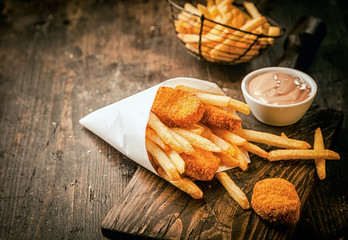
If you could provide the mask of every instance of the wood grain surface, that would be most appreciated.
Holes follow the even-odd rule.
[[[215,82],[232,97],[243,100],[240,90],[240,80],[250,71],[263,67],[276,65],[283,53],[282,47],[286,34],[260,56],[249,63],[233,66],[218,65],[197,60],[188,54],[175,37],[167,2],[154,0],[109,1],[105,0],[46,0],[0,0],[0,239],[105,239],[100,224],[124,192],[138,168],[135,163],[81,126],[78,121],[90,112],[155,85],[166,79],[183,76],[192,77]],[[323,19],[328,27],[327,35],[313,61],[305,71],[318,82],[318,94],[313,105],[319,110],[334,109],[348,115],[348,70],[346,62],[348,58],[347,0],[261,0],[255,2],[262,12],[275,20],[288,31],[300,16],[309,14]],[[327,179],[317,183],[293,235],[292,239],[338,239],[348,237],[348,197],[347,193],[348,179],[348,124],[346,116],[341,129],[331,145],[332,149],[340,153],[343,160],[327,163]],[[225,197],[224,201],[232,201]]]
[[[290,239],[295,226],[285,227],[274,226],[262,220],[252,211],[245,211],[233,200],[222,186],[216,179],[208,182],[197,182],[198,186],[203,190],[204,196],[202,200],[197,200],[192,198],[145,169],[141,167],[137,171],[121,197],[103,221],[102,227],[107,235],[112,238],[116,238],[125,233],[138,236],[166,239]],[[251,154],[251,163],[246,171],[234,169],[228,171],[229,175],[251,200],[252,190],[257,181],[268,178],[277,177],[283,178],[294,184],[295,188],[299,195],[301,202],[301,212],[303,211],[313,190],[317,178],[313,161],[303,161],[299,160],[281,162],[277,163],[268,161],[257,156]],[[243,119],[243,127],[251,129],[269,132],[280,135],[282,131],[289,137],[307,141],[313,146],[314,130],[319,126],[322,130],[326,146],[330,146],[332,138],[337,130],[341,127],[343,114],[341,112],[326,110],[320,111],[312,110],[299,122],[289,127],[272,127],[260,124],[252,117]],[[262,146],[269,150],[270,146]]]

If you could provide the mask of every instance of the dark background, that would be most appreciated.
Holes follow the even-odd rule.
[[[177,40],[171,22],[167,1],[62,1],[9,1],[0,1],[0,205],[0,239],[103,239],[100,225],[105,216],[119,198],[137,169],[137,165],[97,137],[79,125],[78,120],[92,111],[136,93],[170,78],[182,76],[192,77],[216,82],[221,88],[230,90],[236,98],[242,99],[240,91],[240,80],[250,71],[263,67],[276,65],[283,53],[282,45],[286,35],[276,41],[274,46],[249,63],[232,66],[220,65],[199,61],[188,54]],[[318,94],[312,107],[322,109],[335,109],[348,114],[348,67],[347,63],[348,53],[347,2],[340,0],[295,1],[267,0],[255,2],[262,12],[276,21],[289,32],[296,20],[301,16],[307,14],[321,18],[327,25],[327,34],[312,62],[305,71],[318,82]],[[327,162],[327,179],[318,181],[294,234],[293,238],[328,239],[340,239],[347,237],[348,219],[347,191],[348,181],[348,125],[346,117],[331,148],[341,154],[341,160]]]

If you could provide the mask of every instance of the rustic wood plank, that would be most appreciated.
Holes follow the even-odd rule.
[[[216,179],[209,182],[198,182],[204,193],[204,200],[196,200],[192,198],[150,172],[140,167],[119,200],[107,215],[102,224],[102,228],[112,237],[111,232],[120,232],[138,236],[169,239],[282,239],[289,238],[294,230],[294,227],[284,228],[275,227],[263,221],[252,211],[245,211],[239,207],[237,203],[233,201],[225,190]],[[277,163],[269,162],[256,156],[252,156],[252,162],[246,172],[237,169],[229,170],[228,173],[243,190],[251,200],[252,190],[256,182],[264,178],[279,177],[286,179],[294,184],[301,200],[301,212],[303,211],[312,192],[317,179],[313,162],[303,161],[289,161]],[[321,127],[325,140],[326,146],[330,146],[334,133],[341,127],[343,114],[337,111],[312,109],[301,121],[288,127],[271,127],[260,123],[251,117],[244,117],[243,124],[245,128],[265,131],[277,134],[284,132],[287,136],[308,141],[312,145],[315,128]],[[268,150],[273,149],[268,146],[263,146]]]

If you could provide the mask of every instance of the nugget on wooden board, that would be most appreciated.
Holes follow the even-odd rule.
[[[299,220],[300,214],[300,207],[301,203],[298,195],[293,184],[284,179],[280,178],[268,178],[260,181],[256,183],[254,187],[253,192],[251,203],[252,207],[257,214],[262,218],[267,221],[276,225],[293,225]]]

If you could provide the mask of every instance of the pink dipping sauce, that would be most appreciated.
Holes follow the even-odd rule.
[[[279,72],[268,72],[259,75],[250,81],[248,88],[249,94],[256,99],[265,103],[277,105],[286,105],[300,102],[308,98],[311,91],[311,87],[303,80],[300,77]]]

